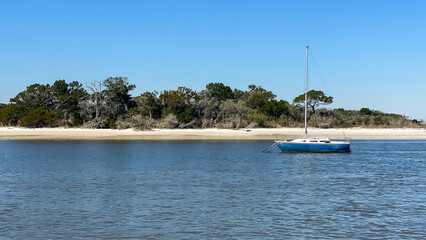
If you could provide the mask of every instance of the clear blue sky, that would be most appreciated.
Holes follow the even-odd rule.
[[[270,1],[218,1],[197,0],[193,1],[75,1],[30,1],[0,0],[0,82],[0,102],[6,103],[19,92],[32,83],[52,83],[58,79],[85,83],[94,80],[102,80],[109,76],[127,76],[137,87],[133,95],[146,91],[175,89],[179,86],[186,86],[196,90],[202,90],[208,82],[221,82],[234,88],[246,89],[249,84],[256,84],[274,92],[278,98],[290,101],[304,91],[305,46],[310,45],[322,77],[322,81],[312,61],[310,72],[310,88],[322,90],[335,98],[332,107],[342,107],[346,109],[358,109],[366,107],[386,112],[405,114],[412,118],[426,119],[426,13],[426,1]]]

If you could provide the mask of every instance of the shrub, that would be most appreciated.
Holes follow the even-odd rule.
[[[107,128],[115,128],[116,126],[116,120],[113,118],[108,118],[104,123],[104,127]]]
[[[122,116],[117,119],[116,124],[118,129],[126,129],[131,128],[133,127],[133,123],[132,116]]]
[[[289,113],[288,103],[286,101],[282,100],[278,101],[274,100],[272,100],[267,102],[260,108],[261,112],[267,115],[272,116],[277,118],[281,116],[282,115],[288,115]]]
[[[295,122],[293,118],[289,116],[282,114],[277,121],[282,127],[292,126],[294,123]]]
[[[195,119],[195,114],[193,109],[189,107],[186,107],[183,111],[177,114],[177,116],[176,116],[178,121],[184,123],[188,123]]]
[[[173,114],[169,114],[162,119],[161,120],[159,124],[159,127],[164,128],[168,128],[168,129],[172,128],[176,128],[177,127],[179,123],[175,115]]]
[[[360,114],[363,115],[372,115],[372,111],[368,108],[361,108],[360,110]]]
[[[374,124],[377,125],[383,125],[385,121],[382,116],[378,116],[374,118]]]
[[[9,126],[13,126],[18,125],[19,120],[24,116],[27,114],[27,110],[23,107],[19,105],[15,104],[9,104],[4,106],[3,106],[0,111],[0,124],[2,125]]]
[[[146,116],[138,115],[133,115],[132,118],[133,128],[137,129],[138,130],[149,130],[153,128],[154,126],[155,121],[153,119]]]
[[[248,113],[248,119],[256,124],[256,126],[261,127],[267,127],[267,121],[269,120],[267,116],[265,114],[258,112],[254,110]]]
[[[79,112],[73,112],[71,118],[71,123],[69,125],[74,127],[79,126],[80,126],[84,123],[83,119],[80,114]]]
[[[43,108],[38,108],[35,110],[30,112],[25,116],[20,119],[19,124],[21,126],[33,128],[52,126],[55,120],[55,116],[52,112],[48,112]]]

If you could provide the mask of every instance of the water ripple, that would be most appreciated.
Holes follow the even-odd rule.
[[[250,239],[328,239],[332,238],[385,239],[405,238],[410,239],[426,239],[426,228],[426,141],[353,141],[351,154],[288,154],[274,153],[266,154],[259,152],[268,146],[270,142],[98,142],[0,141],[0,238],[13,239]]]

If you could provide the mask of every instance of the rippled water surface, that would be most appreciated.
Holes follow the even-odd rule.
[[[277,152],[262,153],[272,142],[180,142],[104,141],[0,141],[0,238],[23,239],[88,239],[106,238],[117,239],[240,239],[345,238],[384,239],[389,238],[426,239],[426,141],[352,141],[352,154],[286,154]]]

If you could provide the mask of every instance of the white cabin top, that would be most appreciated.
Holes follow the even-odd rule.
[[[279,143],[298,144],[315,144],[313,145],[320,144],[349,144],[351,143],[347,140],[339,141],[330,140],[329,138],[323,137],[318,137],[316,138],[303,138],[291,140],[279,140],[274,142]]]
[[[298,139],[294,139],[292,142],[314,143],[330,143],[330,139],[325,137],[319,137],[317,138],[308,138]]]

